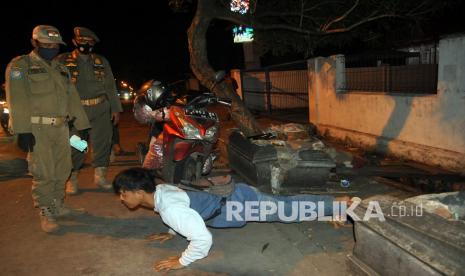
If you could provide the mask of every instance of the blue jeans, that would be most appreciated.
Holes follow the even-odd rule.
[[[334,198],[333,196],[304,194],[289,196],[272,195],[260,192],[257,188],[251,187],[255,193],[259,204],[260,213],[264,210],[268,210],[270,214],[265,214],[261,213],[260,221],[291,223],[300,222],[306,220],[315,220],[322,215],[327,216],[332,215]],[[277,206],[277,211],[272,212],[276,206]]]
[[[263,193],[254,187],[240,183],[237,184],[234,192],[227,198],[226,205],[222,207],[220,215],[207,222],[207,225],[218,228],[241,227],[250,221],[261,222],[275,222],[294,223],[312,219],[316,220],[316,217],[323,214],[327,216],[332,214],[334,196],[305,195],[285,196],[271,195]],[[230,204],[236,205],[234,207],[228,206]],[[320,202],[320,207],[317,202]]]

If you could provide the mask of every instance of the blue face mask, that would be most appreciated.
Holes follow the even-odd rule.
[[[46,60],[50,61],[55,57],[57,56],[59,52],[59,48],[46,48],[38,47],[37,52],[39,56]]]
[[[81,139],[80,137],[76,135],[72,135],[70,138],[70,145],[76,149],[82,152],[86,151],[88,145],[86,141]]]

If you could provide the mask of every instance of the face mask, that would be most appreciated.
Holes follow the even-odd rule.
[[[59,48],[45,48],[39,47],[37,51],[38,55],[44,59],[50,61],[55,57],[57,56],[59,52]]]
[[[85,43],[87,44],[77,44],[77,48],[80,53],[88,55],[86,54],[88,54],[92,52],[93,50],[93,46],[90,46],[92,45]]]
[[[86,141],[81,139],[81,138],[75,135],[72,135],[70,138],[70,145],[76,149],[82,152],[84,152],[87,148],[88,145]]]

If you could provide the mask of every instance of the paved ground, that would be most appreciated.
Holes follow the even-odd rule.
[[[92,183],[93,170],[87,166],[79,177],[81,185],[81,194],[67,199],[68,204],[77,207],[85,207],[87,214],[71,217],[61,221],[62,228],[57,234],[44,234],[40,229],[37,209],[33,208],[31,198],[31,177],[26,177],[0,180],[0,192],[2,199],[0,214],[2,221],[0,225],[0,275],[159,275],[150,268],[154,262],[170,256],[178,255],[187,247],[187,241],[179,236],[164,244],[146,242],[145,237],[150,234],[167,230],[160,220],[151,210],[128,211],[113,193],[100,190],[94,187]],[[330,223],[318,222],[307,222],[299,224],[279,224],[251,223],[240,229],[211,229],[214,239],[214,244],[209,257],[182,270],[171,272],[173,275],[347,275],[345,257],[352,249],[354,242],[352,227],[335,229]],[[131,118],[131,113],[125,113],[121,125],[122,144],[127,151],[134,151],[136,142],[145,140],[147,131],[145,127],[138,126]],[[400,193],[367,179],[358,179],[353,183],[352,188],[370,194]],[[110,168],[110,179],[122,169],[136,165],[136,157],[132,155],[117,158]],[[8,139],[0,138],[1,159],[22,156]]]

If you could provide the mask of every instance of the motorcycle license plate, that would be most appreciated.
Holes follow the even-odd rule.
[[[196,117],[213,120],[218,120],[218,117],[216,113],[207,111],[205,110],[186,110],[186,115],[193,116],[191,117]]]

